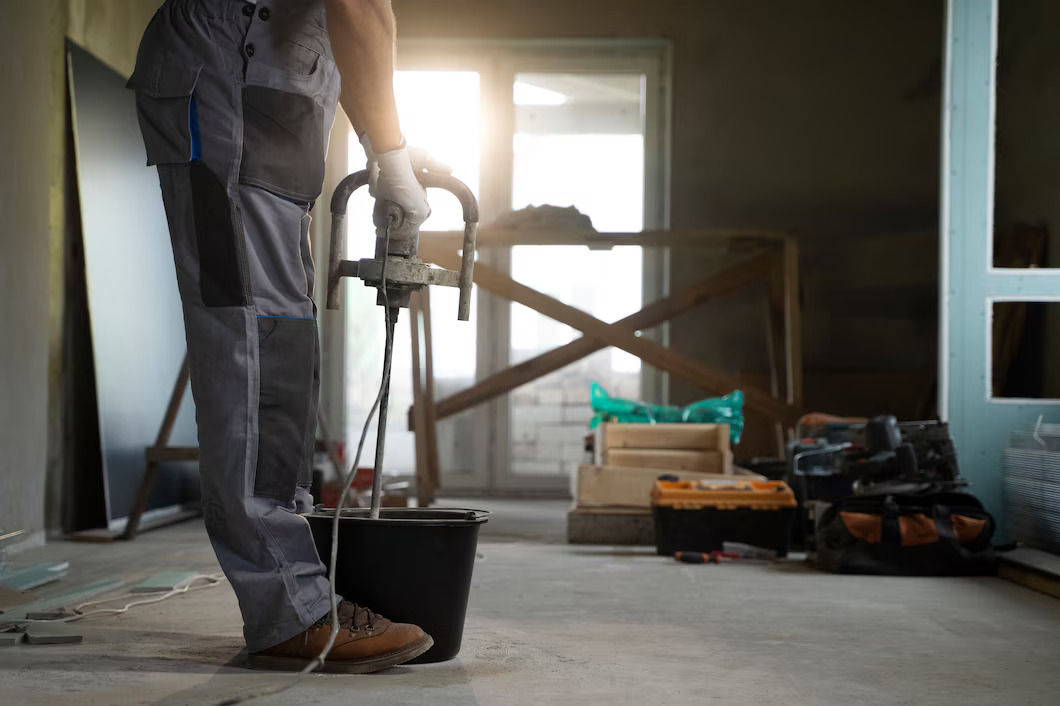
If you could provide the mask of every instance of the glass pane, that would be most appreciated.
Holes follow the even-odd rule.
[[[1060,162],[1057,158],[1056,126],[1060,118],[1060,101],[1056,100],[1051,74],[1057,43],[1057,22],[1060,18],[1060,4],[1046,0],[1002,2],[998,5],[998,43],[997,70],[994,236],[994,266],[1000,268],[1060,268],[1060,211],[1057,207],[1056,185],[1060,177]],[[1055,339],[1060,332],[1051,321],[1049,337]]]
[[[436,72],[402,71],[395,73],[395,91],[404,135],[408,144],[424,148],[453,168],[453,175],[465,182],[477,196],[479,189],[479,74],[472,72]],[[346,287],[347,345],[347,383],[346,438],[355,446],[365,419],[376,397],[381,374],[384,326],[382,309],[376,305],[376,291],[365,287],[357,280],[349,280]],[[457,290],[435,286],[431,292],[433,338],[446,344],[433,346],[437,396],[442,397],[474,382],[476,361],[475,310],[473,302],[471,322],[457,322]],[[385,472],[389,474],[413,474],[415,469],[414,434],[408,430],[407,412],[412,403],[411,337],[408,311],[403,311],[396,330],[390,397]],[[374,257],[373,201],[364,187],[352,196],[349,207],[346,256],[349,260]],[[429,194],[432,214],[423,231],[463,230],[462,212],[458,201],[446,192],[432,190]],[[462,461],[471,455],[455,445],[462,435],[451,432],[452,419],[440,421],[438,433],[443,468],[453,468],[447,461]],[[351,132],[348,148],[351,170],[361,169],[366,159],[355,133]],[[360,465],[371,466],[374,458],[375,430],[370,431]]]
[[[634,232],[643,229],[644,185],[643,75],[637,74],[518,74],[513,91],[516,108],[516,132],[513,143],[513,209],[545,205],[578,208],[601,232]],[[640,360],[620,350],[606,349],[515,391],[511,397],[512,472],[518,475],[559,475],[571,472],[583,459],[582,443],[590,418],[589,383],[600,382],[613,396],[640,397]],[[611,323],[640,309],[642,301],[642,254],[640,248],[626,247],[594,252],[582,246],[516,246],[512,252],[512,276],[516,280]],[[511,363],[517,363],[575,339],[581,333],[516,303],[511,306]]]
[[[1047,354],[1049,343],[1047,336],[1050,326],[1060,322],[1060,303],[1033,301],[994,302],[992,310],[991,391],[993,398],[1060,399],[1060,375],[1054,362]]]

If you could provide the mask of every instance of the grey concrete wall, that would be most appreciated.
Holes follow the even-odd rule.
[[[45,492],[50,454],[49,376],[55,373],[50,341],[54,331],[52,243],[61,242],[63,133],[62,50],[65,10],[63,2],[42,0],[32,3],[13,3],[5,7],[4,23],[0,23],[0,95],[5,105],[0,139],[0,213],[4,215],[0,229],[0,528],[30,530],[35,536],[27,545],[42,542],[45,525]]]
[[[674,41],[672,227],[788,224],[808,231],[837,233],[904,228],[934,217],[937,191],[938,96],[942,23],[942,0],[877,0],[852,4],[841,0],[811,0],[795,3],[778,0],[678,0],[657,4],[634,0],[541,0],[529,4],[520,0],[394,0],[401,37],[569,38],[656,37]]]
[[[140,39],[146,26],[158,7],[162,4],[162,0],[69,0],[68,36],[106,64],[127,77],[132,72]]]
[[[66,151],[65,132],[66,98],[64,37],[67,33],[122,73],[130,73],[140,34],[159,2],[155,0],[38,0],[10,4],[0,27],[0,98],[6,106],[0,138],[0,211],[4,216],[0,239],[0,387],[0,527],[28,529],[35,533],[33,542],[43,541],[44,529],[58,527],[62,468],[62,390],[63,252],[66,200],[65,169]]]

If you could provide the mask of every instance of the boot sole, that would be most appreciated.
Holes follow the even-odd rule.
[[[355,674],[365,674],[379,671],[403,664],[420,656],[429,650],[434,644],[433,638],[427,635],[424,639],[400,649],[375,657],[356,660],[326,660],[322,668],[316,671],[322,673]],[[276,657],[260,655],[247,655],[250,668],[260,670],[295,672],[301,671],[313,661],[313,659],[290,657]]]

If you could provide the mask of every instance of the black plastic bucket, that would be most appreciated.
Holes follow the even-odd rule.
[[[371,520],[368,509],[344,509],[340,521],[336,588],[342,597],[378,612],[392,621],[416,624],[433,637],[435,646],[412,663],[432,663],[453,659],[460,649],[480,526],[488,520],[489,511],[464,509],[383,508],[379,519]],[[307,515],[320,557],[329,569],[334,511],[324,510]]]

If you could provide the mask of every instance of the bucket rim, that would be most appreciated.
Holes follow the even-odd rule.
[[[492,512],[487,510],[464,508],[397,508],[381,508],[379,519],[371,519],[369,508],[343,508],[340,518],[343,522],[366,523],[393,525],[424,526],[456,526],[487,523]],[[304,516],[309,519],[332,521],[336,515],[334,509],[319,505]],[[402,515],[422,514],[427,515],[436,514],[436,517],[402,517]]]

